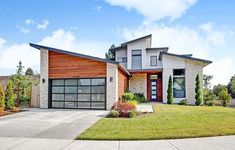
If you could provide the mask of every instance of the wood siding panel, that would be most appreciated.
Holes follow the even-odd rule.
[[[118,99],[121,100],[122,98],[122,94],[126,91],[127,91],[129,86],[128,83],[129,83],[128,80],[128,76],[123,73],[119,68],[118,70]]]
[[[106,77],[106,71],[107,71],[105,62],[101,62],[94,60],[78,57],[65,54],[57,52],[49,51],[49,78],[77,78],[96,77]]]

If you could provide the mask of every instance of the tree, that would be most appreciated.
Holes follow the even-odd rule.
[[[224,85],[220,84],[216,85],[213,87],[213,93],[217,96],[219,96],[220,91],[224,90],[222,89],[226,89],[228,88]]]
[[[195,99],[196,99],[195,103],[197,106],[202,104],[202,89],[200,79],[199,74],[197,74],[196,78],[195,82],[196,80],[195,89]]]
[[[17,67],[17,72],[16,70],[17,74],[23,75],[23,70],[24,66],[22,66],[22,62],[20,60]]]
[[[229,94],[227,89],[224,89],[220,91],[219,94],[219,99],[222,100],[222,105],[225,107],[229,106],[230,102],[229,104],[231,98],[230,94]]]
[[[27,68],[26,73],[25,71],[25,75],[32,75],[30,76],[34,75],[34,72],[31,68]]]
[[[172,104],[173,102],[173,92],[172,83],[173,85],[172,81],[172,77],[170,76],[169,76],[168,84],[167,97],[167,104]]]
[[[230,81],[227,86],[228,92],[231,94],[232,98],[235,98],[235,75],[233,75],[230,80]]]
[[[108,51],[108,52],[105,53],[106,60],[107,59],[114,60],[114,57],[115,59],[113,52],[112,54],[111,49],[115,48],[115,46],[116,45],[112,44]]]
[[[6,109],[12,109],[15,105],[14,95],[13,90],[13,86],[11,81],[9,81],[8,80],[6,89],[5,94],[5,99]]]
[[[206,88],[211,88],[211,82],[210,82],[213,78],[213,76],[211,75],[203,75],[203,87]]]
[[[203,91],[203,100],[205,105],[213,105],[213,100],[216,99],[216,96],[214,95],[213,90],[212,90],[208,88],[204,88]]]
[[[3,88],[3,87],[0,83],[0,109],[1,107],[0,111],[2,111],[5,109],[5,96]],[[3,110],[1,110],[1,109],[2,109]]]

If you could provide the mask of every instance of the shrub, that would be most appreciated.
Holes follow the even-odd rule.
[[[208,88],[204,88],[203,91],[203,100],[205,105],[212,106],[213,104],[213,100],[217,99],[216,98],[216,94],[215,96],[212,90]]]
[[[110,110],[109,116],[115,118],[117,118],[119,116],[119,112],[115,110]]]
[[[136,106],[132,104],[126,103],[127,102],[123,103],[116,103],[112,106],[112,110],[116,110],[119,114],[120,117],[130,117],[130,113],[132,110],[136,110]]]
[[[129,101],[126,103],[137,106],[138,105],[138,101],[134,100],[130,100],[132,101]]]
[[[4,110],[1,106],[0,108],[0,113],[3,113],[4,111]]]
[[[3,88],[1,84],[0,85],[0,109],[1,107],[4,111],[5,107],[5,96]]]
[[[134,98],[132,98],[140,103],[144,103],[148,102],[146,98],[143,93],[134,93]]]
[[[12,107],[11,111],[14,112],[19,112],[20,109],[19,108],[14,106],[15,107]]]
[[[7,84],[6,90],[5,93],[5,99],[6,109],[12,109],[15,105],[14,95],[13,91],[13,87],[12,82],[9,81]]]
[[[167,104],[172,104],[173,102],[173,92],[172,83],[173,85],[172,81],[172,78],[173,77],[169,76],[168,84],[167,95]]]
[[[177,104],[182,105],[187,105],[188,104],[187,99],[184,99],[180,100],[181,101]]]
[[[136,117],[137,113],[137,110],[135,108],[133,111],[132,109],[129,113],[129,118],[133,118]]]
[[[230,105],[230,101],[231,97],[230,94],[229,94],[227,89],[224,89],[220,91],[219,96],[220,100],[222,101],[222,105],[225,107],[229,106]]]
[[[196,99],[195,103],[197,106],[202,104],[202,89],[199,75],[198,73],[195,80],[196,81],[195,90],[195,99]]]
[[[122,95],[122,100],[125,102],[133,100],[134,96],[134,94],[130,92],[127,92]]]

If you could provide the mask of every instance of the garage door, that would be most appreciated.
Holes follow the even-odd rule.
[[[106,89],[105,87],[106,83],[105,78],[84,78],[82,79],[54,79],[50,80],[50,102],[49,104],[51,108],[72,108],[91,109],[106,109]]]

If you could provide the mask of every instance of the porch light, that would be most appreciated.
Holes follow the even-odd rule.
[[[110,77],[110,82],[114,81],[113,80],[113,77]]]
[[[43,77],[42,82],[43,83],[45,83],[45,79]]]

